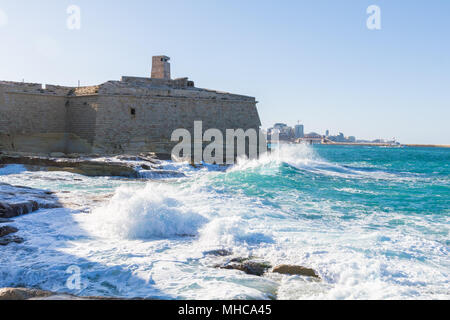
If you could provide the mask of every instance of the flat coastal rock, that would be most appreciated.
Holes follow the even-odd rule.
[[[38,210],[39,206],[37,202],[32,200],[28,200],[30,201],[15,202],[17,203],[11,202],[0,202],[0,217],[4,219],[11,218],[30,213]]]

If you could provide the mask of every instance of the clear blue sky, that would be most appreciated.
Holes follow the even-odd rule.
[[[172,57],[172,77],[190,76],[197,86],[255,96],[259,102],[259,112],[265,129],[277,121],[295,125],[299,119],[308,131],[342,133],[360,138],[396,138],[403,143],[431,143],[450,144],[450,0],[312,0],[308,1],[198,0],[171,1],[127,0],[70,0],[0,0],[0,79],[68,85],[76,85],[79,79],[83,85],[97,84],[109,80],[117,80],[123,75],[150,76],[151,55],[165,54]],[[381,7],[382,30],[373,31],[366,29],[367,7],[373,3]],[[81,31],[70,31],[66,26],[67,6],[76,3],[81,9]]]

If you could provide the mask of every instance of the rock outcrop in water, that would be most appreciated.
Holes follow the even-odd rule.
[[[239,257],[238,258],[234,258],[223,263],[215,266],[215,268],[231,270],[238,270],[250,275],[262,276],[268,272],[272,267],[271,264],[263,260],[252,257],[245,258]],[[272,269],[272,273],[276,273],[286,275],[296,275],[310,277],[320,279],[320,277],[316,271],[312,269],[301,266],[293,265],[279,265]],[[205,252],[206,255],[220,256],[224,257],[232,254],[232,252],[227,250],[215,250],[211,251]]]
[[[21,238],[16,236],[12,236],[12,234],[17,233],[18,229],[14,227],[8,226],[2,226],[4,227],[0,227],[0,246],[5,246],[11,243],[16,243],[20,244],[25,240]]]
[[[261,276],[268,271],[272,266],[267,262],[259,260],[248,258],[235,258],[221,265],[216,266],[216,268],[223,269],[234,270],[238,270],[250,275]]]
[[[273,273],[277,273],[287,275],[296,275],[305,276],[309,277],[320,278],[316,271],[312,269],[303,267],[302,266],[288,265],[282,265],[275,267],[272,271]]]
[[[204,255],[217,256],[224,257],[232,255],[232,252],[228,250],[224,249],[219,249],[215,250],[207,251],[203,253]]]
[[[24,239],[20,237],[16,236],[5,236],[0,238],[0,246],[6,246],[12,243],[20,244],[24,242]]]
[[[3,226],[5,227],[0,227],[0,237],[2,237],[18,232],[18,229],[14,227],[8,226]]]

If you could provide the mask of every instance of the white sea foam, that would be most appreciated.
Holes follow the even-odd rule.
[[[311,147],[303,144],[299,144],[297,145],[282,145],[271,152],[263,155],[258,159],[253,159],[249,160],[244,158],[238,160],[238,164],[230,170],[235,171],[247,170],[274,164],[276,165],[287,164],[298,169],[312,171],[316,171],[319,173],[325,173],[334,169],[344,170],[342,166],[336,165],[325,160],[318,156]]]
[[[253,231],[252,228],[248,222],[237,216],[230,217],[217,218],[205,226],[200,232],[200,242],[205,245],[228,247],[230,248],[244,244],[257,245],[265,243],[272,243],[273,239],[269,235],[259,232]]]
[[[127,239],[141,239],[164,238],[178,236],[193,236],[197,235],[199,227],[207,222],[207,218],[195,212],[190,208],[184,205],[181,199],[177,199],[176,189],[169,186],[154,183],[150,183],[144,188],[138,188],[122,187],[117,190],[113,198],[105,205],[92,211],[92,223],[104,234],[115,237],[119,237]]]

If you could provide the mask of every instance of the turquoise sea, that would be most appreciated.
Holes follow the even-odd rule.
[[[28,240],[22,245],[13,245],[0,249],[0,287],[19,285],[75,294],[176,299],[450,299],[449,221],[450,211],[450,149],[438,148],[286,145],[258,160],[241,162],[230,168],[207,166],[195,169],[186,164],[164,163],[165,168],[183,172],[187,177],[155,180],[143,171],[142,179],[90,178],[62,172],[30,172],[19,166],[10,166],[0,169],[0,182],[52,190],[73,198],[80,208],[44,210],[16,219],[15,224],[21,231],[19,235]],[[257,257],[273,265],[294,264],[314,268],[320,275],[321,281],[303,277],[268,274],[263,277],[250,276],[238,271],[217,269],[213,266],[228,258],[208,255],[208,250],[223,249],[232,251],[234,257]],[[67,288],[68,266],[80,267],[82,283],[77,289]],[[91,201],[104,195],[105,201]]]

